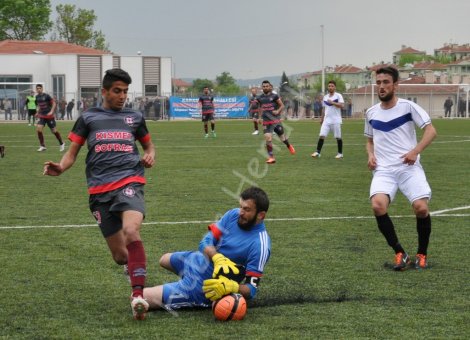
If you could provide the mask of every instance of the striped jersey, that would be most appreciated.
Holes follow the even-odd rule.
[[[50,120],[54,119],[54,115],[52,115],[48,116],[47,114],[51,111],[54,101],[54,99],[49,95],[45,93],[41,93],[36,95],[36,103],[39,109],[38,111],[39,115],[39,118]]]
[[[278,109],[277,101],[281,98],[275,93],[272,92],[268,94],[263,93],[256,98],[260,104],[260,108],[262,113],[263,125],[267,125],[276,124],[280,122],[280,115],[274,115],[273,112],[274,110]]]
[[[265,266],[270,257],[271,247],[271,241],[265,227],[264,221],[254,226],[249,230],[242,229],[238,226],[239,208],[228,210],[218,222],[209,226],[210,231],[216,240],[215,246],[218,252],[222,254],[234,262],[245,266],[247,276],[261,277]]]
[[[259,113],[260,109],[260,104],[257,99],[257,97],[258,96],[254,95],[249,99],[249,113],[255,114],[253,113]]]
[[[366,113],[364,135],[373,139],[375,156],[377,160],[377,170],[393,166],[403,165],[403,161],[400,157],[412,150],[417,144],[415,125],[422,129],[432,122],[427,112],[414,102],[399,98],[395,106],[386,110],[382,109],[379,103],[368,109]],[[419,163],[419,155],[416,162]]]
[[[213,100],[215,99],[211,96],[207,95],[202,95],[199,99],[199,103],[201,103],[201,107],[202,113],[203,115],[214,114],[214,105]]]
[[[83,145],[87,141],[88,151],[86,159],[86,175],[89,194],[103,193],[114,190],[131,183],[138,183],[145,184],[144,167],[141,162],[136,139],[143,143],[149,142],[151,138],[142,113],[134,110],[125,108],[120,111],[107,110],[101,107],[94,107],[83,113],[77,120],[68,137],[70,141]]]

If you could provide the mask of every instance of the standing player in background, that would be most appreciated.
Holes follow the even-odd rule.
[[[259,103],[257,100],[257,88],[253,87],[252,89],[251,87],[251,95],[249,107],[249,112],[254,124],[254,131],[251,135],[259,135],[258,124],[260,108]]]
[[[251,187],[242,192],[240,196],[240,208],[232,209],[226,212],[219,221],[210,225],[209,230],[200,242],[198,251],[187,251],[164,254],[160,260],[160,266],[180,276],[181,280],[145,289],[144,296],[152,309],[163,308],[170,310],[185,307],[211,307],[211,302],[231,293],[241,293],[247,300],[255,297],[265,266],[269,259],[271,251],[271,241],[266,229],[264,222],[269,206],[269,198],[261,188]],[[245,273],[241,272],[239,264],[245,268]]]
[[[341,116],[341,110],[344,106],[344,100],[341,94],[336,92],[336,83],[333,79],[328,82],[328,91],[329,93],[324,96],[322,105],[323,109],[322,115],[320,119],[321,129],[316,151],[311,156],[318,159],[321,155],[321,151],[326,137],[329,133],[332,130],[337,141],[338,154],[334,158],[339,159],[343,159],[343,144],[341,132],[342,117]]]
[[[411,261],[409,257],[399,242],[395,230],[394,225],[387,212],[389,205],[393,200],[398,189],[405,195],[410,202],[416,217],[416,224],[418,236],[418,247],[415,263],[416,269],[423,269],[427,267],[427,251],[431,230],[431,219],[428,204],[431,194],[431,189],[426,179],[425,173],[420,163],[420,154],[432,141],[436,135],[436,131],[427,112],[412,101],[398,98],[395,93],[398,87],[398,71],[392,67],[385,67],[376,70],[376,84],[378,88],[378,96],[381,102],[373,106],[366,112],[365,129],[365,134],[367,138],[368,166],[373,172],[373,177],[370,188],[370,196],[372,208],[377,221],[378,227],[389,245],[396,252],[394,270],[404,270]],[[416,135],[415,125],[424,130],[423,136],[418,144]]]
[[[36,128],[37,133],[40,145],[39,149],[37,151],[41,152],[47,149],[44,142],[43,130],[45,125],[47,125],[55,136],[59,143],[61,152],[65,150],[65,144],[62,139],[61,136],[56,127],[56,122],[54,114],[56,107],[56,103],[51,96],[43,92],[43,87],[40,83],[36,87],[37,96],[36,94],[37,114],[38,120]]]
[[[27,109],[28,113],[28,126],[30,126],[34,125],[35,121],[35,117],[37,109],[36,101],[36,97],[34,91],[33,92],[32,90],[30,95],[26,97],[25,105]]]
[[[199,103],[201,106],[202,121],[204,124],[205,138],[208,138],[208,122],[211,121],[211,129],[212,137],[216,137],[215,126],[214,113],[215,115],[214,106],[214,98],[210,95],[210,91],[208,87],[204,87],[203,91],[203,95],[199,99]]]
[[[107,70],[103,80],[102,87],[103,107],[93,107],[79,116],[69,136],[71,142],[69,150],[62,158],[60,163],[46,162],[44,168],[44,175],[58,176],[74,165],[82,145],[87,141],[88,151],[86,159],[86,171],[90,209],[98,224],[111,252],[114,261],[118,264],[127,266],[132,287],[131,306],[134,318],[140,320],[144,319],[149,305],[143,298],[146,275],[146,256],[140,234],[140,230],[145,214],[144,187],[145,182],[144,169],[152,167],[155,161],[155,150],[142,113],[131,109],[123,108],[131,79],[128,73],[120,69]],[[136,143],[138,139],[145,152],[141,159]]]
[[[283,110],[284,106],[279,96],[273,92],[273,88],[271,84],[267,79],[262,82],[262,87],[263,93],[257,97],[257,101],[259,102],[262,116],[268,158],[265,163],[272,164],[276,162],[273,152],[272,137],[273,132],[275,132],[288,149],[291,154],[295,154],[295,149],[289,142],[287,137],[285,136],[283,127],[281,121],[281,113]]]

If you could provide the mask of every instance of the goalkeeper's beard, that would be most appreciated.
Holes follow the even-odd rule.
[[[242,217],[239,217],[238,220],[238,225],[241,229],[245,230],[249,230],[250,229],[256,224],[257,216],[256,214],[251,220],[246,220],[246,222],[243,222]]]

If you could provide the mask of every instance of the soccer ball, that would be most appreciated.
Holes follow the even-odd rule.
[[[234,293],[227,295],[218,300],[213,302],[212,306],[212,310],[215,318],[220,321],[241,320],[245,317],[247,310],[247,306],[245,298],[241,294]]]
[[[216,272],[215,278],[219,278],[219,276],[223,276],[231,280],[233,280],[237,282],[238,283],[240,283],[245,279],[246,273],[245,267],[242,265],[237,264],[236,266],[239,270],[239,273],[237,274],[232,273],[231,271],[227,274],[224,273],[222,269],[221,268],[217,274]]]

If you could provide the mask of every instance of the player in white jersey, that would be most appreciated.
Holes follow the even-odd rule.
[[[413,102],[398,98],[395,93],[398,86],[398,71],[392,67],[386,67],[376,70],[376,84],[378,88],[378,97],[381,102],[373,106],[366,112],[365,127],[364,133],[367,138],[368,166],[373,172],[373,177],[370,188],[370,197],[372,207],[379,229],[395,252],[394,270],[404,270],[411,262],[410,258],[399,242],[395,230],[394,225],[387,212],[389,205],[393,200],[398,189],[405,195],[412,205],[417,221],[418,249],[415,261],[415,268],[422,269],[427,268],[427,251],[431,230],[431,220],[429,211],[428,202],[431,197],[431,190],[420,162],[420,154],[432,141],[436,135],[436,131],[427,112]],[[424,130],[421,140],[417,142],[415,125]]]
[[[318,159],[321,155],[321,150],[326,136],[332,131],[337,141],[338,152],[335,158],[338,159],[343,159],[343,154],[342,147],[343,147],[341,131],[341,126],[342,122],[341,111],[344,107],[344,100],[341,94],[336,92],[336,83],[333,79],[328,82],[328,94],[325,95],[322,102],[323,110],[320,121],[321,127],[316,151],[311,156]]]

